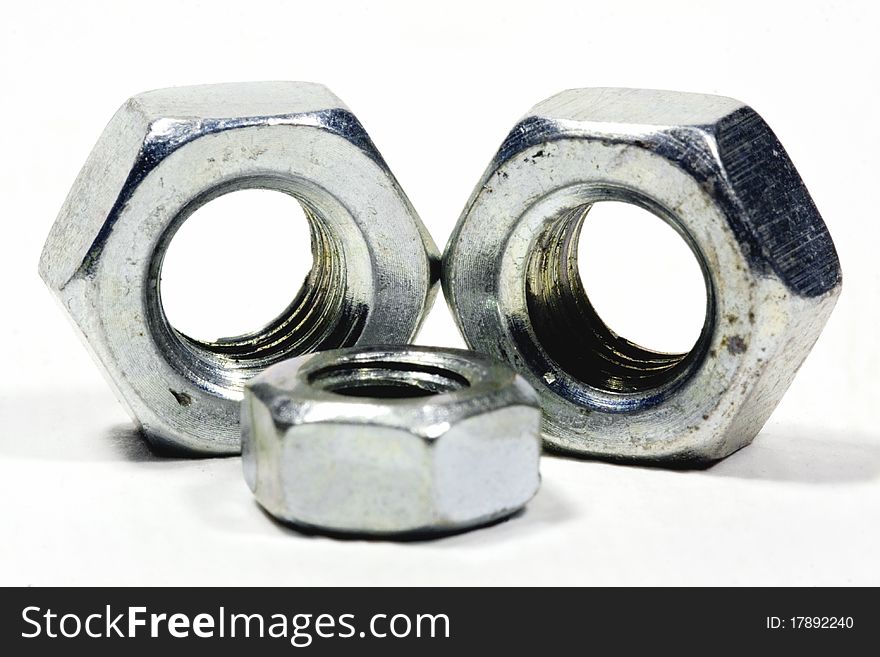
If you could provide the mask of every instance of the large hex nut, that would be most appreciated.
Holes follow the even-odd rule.
[[[340,350],[305,356],[269,368],[246,385],[242,413],[243,468],[246,480],[261,505],[279,520],[323,531],[365,534],[447,532],[486,523],[513,513],[532,497],[539,486],[540,416],[536,394],[525,381],[505,365],[468,352],[421,347]]]
[[[730,98],[672,92],[622,89],[568,90],[537,105],[511,130],[468,203],[445,253],[443,287],[468,345],[507,361],[538,389],[545,415],[544,430],[548,446],[574,453],[618,459],[708,461],[718,459],[749,443],[772,412],[817,338],[839,295],[842,275],[832,240],[801,179],[769,126],[750,108]],[[699,259],[706,279],[708,304],[704,329],[695,347],[687,355],[650,352],[613,333],[595,313],[581,285],[577,269],[577,243],[581,225],[592,203],[606,200],[629,202],[651,211],[677,229]]]
[[[244,381],[271,364],[310,351],[359,344],[406,343],[412,339],[433,300],[439,254],[416,213],[359,122],[338,98],[323,86],[309,83],[245,83],[176,88],[143,93],[127,101],[111,120],[78,177],[44,246],[39,272],[75,322],[120,397],[149,439],[161,445],[202,453],[234,453],[240,450],[239,407]],[[177,229],[195,209],[222,194],[245,188],[269,188],[290,194],[300,202],[310,223],[315,266],[289,308],[268,326],[252,334],[211,343],[194,340],[170,327],[162,308],[158,284],[164,252]]]

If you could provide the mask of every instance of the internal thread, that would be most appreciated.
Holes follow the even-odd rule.
[[[193,339],[169,326],[182,352],[180,361],[190,370],[211,380],[222,380],[231,390],[240,390],[244,382],[254,374],[280,361],[299,355],[327,349],[353,346],[361,334],[366,318],[366,309],[355,304],[347,296],[347,271],[344,248],[340,239],[331,231],[319,212],[304,199],[296,197],[302,206],[310,228],[313,265],[298,293],[289,306],[274,320],[259,330],[240,336],[208,341]]]
[[[562,370],[583,384],[608,392],[625,393],[643,392],[661,387],[671,382],[688,367],[697,350],[682,354],[661,353],[646,349],[618,335],[603,322],[589,301],[579,276],[577,256],[580,233],[591,204],[576,207],[561,214],[538,238],[529,260],[526,281],[526,299],[532,328],[541,346]]]
[[[309,382],[316,387],[326,391],[349,396],[391,398],[406,398],[426,396],[450,392],[470,386],[469,381],[461,375],[443,368],[418,363],[385,361],[364,363],[347,363],[325,367],[312,373],[309,377]]]

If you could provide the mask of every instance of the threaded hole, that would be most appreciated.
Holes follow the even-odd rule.
[[[650,391],[670,385],[684,374],[699,355],[701,337],[686,351],[668,353],[647,348],[616,333],[600,316],[591,302],[583,285],[578,261],[579,241],[583,225],[593,204],[584,204],[566,210],[547,224],[547,228],[538,238],[528,263],[526,285],[526,298],[530,321],[537,341],[560,369],[582,384],[610,393],[637,393]],[[613,277],[640,267],[641,262],[624,257],[603,275]],[[663,215],[657,208],[644,208],[654,214]],[[625,234],[621,240],[638,239],[635,235]],[[551,382],[555,375],[548,372],[544,379]],[[705,315],[700,335],[706,335]],[[708,298],[704,296],[703,307],[708,308]]]
[[[593,204],[582,226],[578,246],[578,269],[582,285],[594,309],[611,331],[650,351],[671,354],[684,354],[692,350],[698,341],[705,322],[707,302],[706,286],[699,262],[684,239],[668,224],[646,210],[631,203],[607,201]]]
[[[384,361],[365,363],[346,363],[322,368],[310,374],[309,382],[317,388],[345,396],[383,398],[416,398],[456,391],[469,386],[469,382],[464,376],[444,368],[415,363]]]
[[[195,342],[208,344],[233,342],[243,336],[258,332],[284,314],[292,299],[297,298],[313,266],[309,221],[300,203],[290,195],[272,190],[248,189],[226,194],[203,205],[188,217],[170,241],[162,263],[160,286],[161,303],[169,323],[177,332]]]
[[[304,197],[287,189],[283,181],[260,179],[239,181],[232,185],[209,193],[190,204],[165,234],[154,252],[153,271],[155,294],[148,299],[154,331],[166,348],[176,354],[171,360],[184,374],[237,393],[252,375],[279,361],[302,354],[328,349],[352,346],[360,336],[366,319],[366,308],[354,301],[348,294],[346,256],[343,238],[332,230],[323,210]],[[289,304],[273,319],[260,328],[237,336],[212,339],[198,339],[180,330],[169,321],[163,305],[160,281],[164,257],[175,234],[197,209],[225,194],[254,189],[285,192],[298,201],[310,233],[311,267]],[[250,279],[255,287],[263,284],[259,277],[239,266],[239,258],[228,258],[220,265],[236,269],[239,276]],[[231,309],[247,313],[249,300],[247,292],[236,296],[230,295],[225,301]],[[291,248],[288,257],[305,260],[302,254]],[[294,292],[299,281],[294,279],[283,282]],[[266,257],[275,250],[266,247],[257,257]],[[269,233],[261,237],[268,243],[278,237]],[[253,225],[242,224],[242,231],[253,231]]]
[[[303,203],[303,212],[310,227],[313,264],[299,291],[286,309],[264,327],[248,334],[211,341],[202,341],[183,336],[193,348],[222,357],[246,367],[264,368],[269,362],[317,350],[317,345],[328,340],[334,346],[345,346],[344,334],[351,327],[339,326],[336,321],[341,310],[345,272],[343,255],[341,249],[315,212]],[[230,299],[230,303],[240,303],[247,300]]]

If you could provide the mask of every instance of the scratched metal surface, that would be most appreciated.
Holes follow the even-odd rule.
[[[444,291],[469,347],[496,355],[510,363],[540,391],[545,415],[544,433],[548,447],[571,453],[615,459],[660,462],[716,461],[747,444],[756,435],[784,393],[826,322],[841,289],[840,264],[830,235],[802,181],[773,133],[753,110],[730,98],[664,91],[598,88],[567,90],[535,106],[510,132],[469,200],[444,255]],[[708,291],[705,325],[696,346],[686,354],[654,353],[614,333],[595,312],[580,282],[576,258],[580,230],[593,202],[620,201],[637,204],[668,222],[690,246],[701,265]],[[639,264],[620,262],[620,270]]]
[[[272,364],[298,354],[356,344],[407,343],[413,338],[436,294],[439,254],[421,221],[360,123],[338,98],[321,85],[306,83],[243,83],[174,88],[144,93],[127,101],[106,128],[72,188],[44,246],[40,262],[41,275],[69,313],[121,400],[148,437],[159,445],[207,455],[239,452],[239,407],[244,381]],[[205,343],[182,334],[169,324],[162,307],[159,284],[164,254],[177,229],[200,206],[221,195],[245,188],[269,188],[290,194],[300,202],[310,225],[314,264],[299,293],[277,319],[253,333]],[[229,298],[227,303],[247,306],[247,299]]]

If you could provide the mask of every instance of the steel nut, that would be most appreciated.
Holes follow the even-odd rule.
[[[244,381],[274,363],[306,352],[358,344],[409,343],[435,297],[439,254],[419,218],[359,122],[338,98],[321,85],[306,83],[244,83],[175,88],[144,93],[128,100],[110,121],[78,177],[48,237],[40,262],[40,274],[74,321],[134,419],[153,443],[200,453],[236,453],[240,450],[239,407]],[[265,328],[245,336],[213,342],[196,341],[174,329],[166,319],[158,288],[164,252],[178,227],[201,205],[223,194],[246,188],[267,188],[287,193],[299,200],[310,223],[314,265],[299,294],[284,313]]]
[[[545,417],[544,434],[549,447],[578,454],[628,460],[712,461],[749,444],[779,401],[824,326],[841,290],[840,266],[832,240],[800,177],[773,132],[754,110],[731,98],[671,92],[625,89],[582,89],[566,91],[535,106],[511,131],[469,200],[444,256],[443,288],[469,347],[506,360],[538,389]],[[704,329],[694,348],[687,354],[654,353],[611,332],[591,306],[577,273],[577,247],[580,228],[593,202],[620,201],[638,205],[671,224],[691,246],[705,274],[708,302]]]
[[[468,352],[411,346],[403,348],[374,348],[334,351],[305,356],[269,368],[246,384],[242,413],[243,468],[246,480],[261,505],[279,520],[322,531],[367,534],[447,532],[485,523],[508,515],[525,505],[539,486],[540,414],[535,393],[525,381],[505,365]]]

